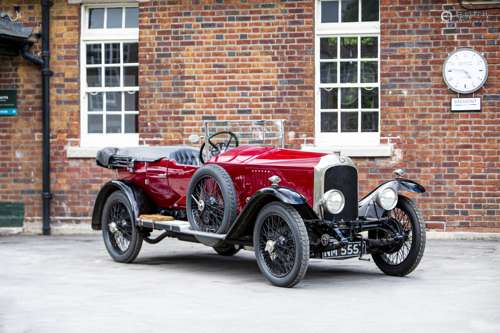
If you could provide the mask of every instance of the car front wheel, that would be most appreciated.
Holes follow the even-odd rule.
[[[402,243],[394,248],[390,248],[382,253],[376,253],[372,254],[372,258],[379,269],[387,275],[398,276],[404,276],[412,272],[418,265],[423,255],[426,241],[425,226],[423,218],[412,200],[400,194],[397,206],[387,214],[388,218],[401,230],[405,237]],[[384,233],[370,231],[370,238],[383,239],[391,236]]]
[[[272,202],[264,207],[258,215],[254,229],[253,238],[254,248],[257,261],[259,268],[266,279],[276,286],[285,287],[292,287],[301,281],[307,271],[309,258],[309,240],[306,228],[303,219],[293,207],[277,202]]]

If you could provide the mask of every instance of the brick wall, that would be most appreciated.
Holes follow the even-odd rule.
[[[499,166],[500,126],[500,88],[498,77],[500,70],[499,34],[500,30],[500,10],[476,11],[466,11],[453,1],[381,1],[381,79],[381,122],[382,136],[396,139],[397,156],[390,167],[406,167],[409,177],[424,182],[429,192],[417,200],[427,221],[446,222],[447,230],[500,231]],[[482,113],[450,113],[451,98],[457,96],[445,88],[441,73],[443,63],[449,53],[459,47],[472,47],[483,53],[489,62],[489,77],[486,86],[478,92],[477,96],[482,98]],[[360,172],[389,176],[386,160],[363,161]],[[451,23],[442,23],[441,14],[444,9],[455,14]],[[371,179],[369,183],[374,184],[378,179]]]
[[[182,142],[193,132],[198,133],[203,120],[250,119],[288,119],[288,129],[312,136],[314,117],[314,47],[313,19],[314,5],[313,1],[152,1],[141,4],[140,17],[140,82],[141,90],[140,109],[148,112],[140,118],[141,136],[145,143],[156,144],[162,142]]]
[[[23,204],[29,210],[29,214],[41,215],[41,196],[39,192],[41,185],[41,174],[40,170],[41,160],[41,133],[40,110],[41,78],[36,66],[28,63],[19,57],[12,57],[0,56],[0,89],[17,89],[17,116],[11,117],[0,117],[0,201],[2,205],[11,204]],[[37,26],[39,21],[34,14],[40,9],[26,1],[21,6],[24,15],[23,22],[26,26],[33,27]],[[20,2],[8,1],[1,1],[0,10],[11,10],[13,5]]]
[[[426,220],[434,222],[446,222],[448,230],[500,231],[498,154],[499,134],[498,30],[500,26],[500,11],[481,12],[460,22],[445,23],[441,21],[441,10],[464,11],[453,1],[385,1],[381,1],[381,78],[381,129],[383,141],[395,143],[395,154],[390,158],[357,159],[361,182],[361,194],[382,180],[390,178],[393,168],[405,167],[409,177],[421,181],[430,192],[416,198]],[[296,132],[296,140],[288,142],[295,147],[302,142],[301,136],[313,137],[314,122],[314,1],[188,1],[146,1],[140,3],[140,142],[154,145],[181,143],[192,133],[199,133],[202,119],[288,119],[287,130]],[[52,117],[52,189],[54,194],[52,215],[55,222],[88,221],[96,192],[105,181],[113,176],[112,172],[96,167],[92,159],[66,159],[66,147],[79,145],[79,48],[80,6],[57,0],[52,10],[51,40],[53,77],[51,93]],[[24,202],[26,222],[39,221],[41,213],[41,136],[40,77],[38,68],[19,58],[0,58],[3,74],[0,78],[0,89],[18,87],[18,117],[0,117],[0,201]],[[448,53],[460,46],[472,46],[487,56],[490,74],[486,87],[479,92],[483,106],[482,113],[451,113],[448,108],[452,94],[446,89],[441,77],[441,66]],[[13,5],[21,5],[22,23],[38,27],[40,9],[29,1],[5,0],[0,5],[0,10],[11,10]]]
[[[80,133],[79,94],[79,50],[80,6],[67,4],[66,0],[57,0],[51,10],[51,68],[54,73],[51,81],[51,175],[53,196],[51,214],[54,223],[88,221],[96,193],[105,180],[112,177],[112,173],[96,166],[93,159],[67,159],[65,146],[78,145]],[[17,88],[18,115],[14,117],[0,117],[0,202],[20,202],[24,204],[25,222],[41,222],[41,166],[42,144],[41,78],[39,67],[19,57],[0,57],[2,74],[0,78],[0,89]],[[13,12],[13,5],[20,5],[21,21],[25,26],[35,27],[35,32],[40,30],[40,6],[32,1],[1,1],[0,10]],[[41,48],[37,42],[32,49],[37,53]]]

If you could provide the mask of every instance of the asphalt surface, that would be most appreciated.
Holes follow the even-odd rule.
[[[26,236],[0,236],[0,332],[219,332],[500,332],[500,242],[468,241],[429,241],[423,260],[415,272],[406,278],[388,277],[379,272],[374,263],[355,260],[333,261],[311,261],[305,280],[293,289],[276,288],[268,284],[260,274],[252,252],[243,251],[230,258],[218,256],[210,247],[168,239],[157,245],[145,244],[135,264],[118,264],[110,259],[98,234],[91,236],[58,237]]]

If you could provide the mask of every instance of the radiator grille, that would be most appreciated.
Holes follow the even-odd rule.
[[[339,190],[344,194],[346,202],[343,211],[338,214],[333,215],[325,211],[325,217],[328,221],[333,219],[338,220],[342,219],[347,220],[353,220],[357,218],[358,214],[358,188],[357,169],[351,166],[342,165],[329,168],[325,173],[324,186],[324,191],[335,189]]]

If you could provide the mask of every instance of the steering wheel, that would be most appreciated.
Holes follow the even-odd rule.
[[[221,131],[209,136],[206,140],[202,145],[200,149],[199,158],[201,163],[203,164],[210,159],[231,148],[238,147],[239,143],[237,136],[233,132],[227,131]]]

